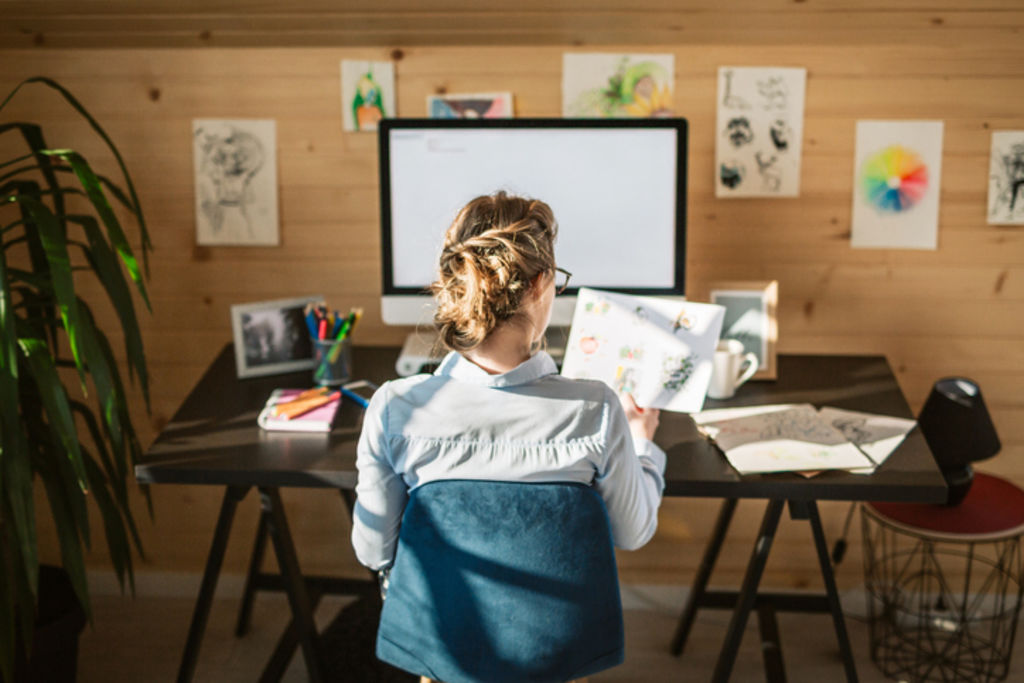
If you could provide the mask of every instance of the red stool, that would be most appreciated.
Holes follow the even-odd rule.
[[[952,507],[901,503],[868,503],[862,506],[865,576],[868,593],[871,657],[886,676],[913,681],[996,681],[1006,679],[1020,609],[1024,582],[1020,541],[1024,531],[1024,491],[1000,477],[977,473],[972,487],[961,504]]]

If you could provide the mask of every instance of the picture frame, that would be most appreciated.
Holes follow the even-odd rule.
[[[778,281],[724,281],[708,283],[708,302],[726,307],[721,339],[737,339],[743,343],[746,351],[752,352],[758,357],[759,367],[752,379],[772,380],[777,378],[777,364],[776,343],[778,334],[777,326]]]
[[[313,368],[314,363],[311,336],[305,320],[305,309],[308,304],[318,304],[324,301],[323,295],[301,297],[231,305],[231,316],[237,376],[243,378],[285,373]]]

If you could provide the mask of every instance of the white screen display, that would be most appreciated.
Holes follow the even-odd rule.
[[[397,128],[389,130],[391,276],[393,287],[424,288],[436,279],[442,237],[459,209],[475,197],[501,190],[542,200],[550,205],[560,228],[555,248],[557,264],[573,273],[571,286],[632,289],[675,287],[677,196],[677,129],[669,128],[524,128],[477,129]]]

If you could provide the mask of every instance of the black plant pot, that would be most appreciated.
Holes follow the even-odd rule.
[[[76,680],[78,640],[86,621],[85,614],[76,596],[68,575],[62,568],[44,565],[40,567],[39,586],[39,607],[31,652],[26,660],[23,652],[24,648],[19,647],[15,667],[14,683],[72,683]]]

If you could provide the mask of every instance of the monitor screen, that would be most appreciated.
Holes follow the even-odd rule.
[[[430,298],[425,288],[436,279],[443,234],[461,207],[475,197],[500,190],[545,201],[551,206],[559,227],[555,250],[557,264],[573,273],[569,294],[581,286],[641,294],[684,295],[687,124],[684,119],[537,119],[439,120],[385,119],[379,129],[382,217],[383,315],[385,323],[406,325],[430,322]],[[556,303],[552,325],[568,325],[575,297],[562,297]]]

